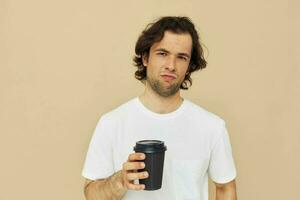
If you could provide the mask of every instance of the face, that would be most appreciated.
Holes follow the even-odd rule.
[[[150,86],[151,89],[159,95],[165,97],[173,96],[178,92],[187,72],[191,56],[192,44],[192,39],[190,34],[186,33],[178,34],[166,31],[162,40],[159,42],[153,44],[150,49],[149,56],[147,57],[143,56],[143,63],[147,68],[147,85],[145,86]]]

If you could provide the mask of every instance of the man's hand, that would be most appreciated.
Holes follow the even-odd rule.
[[[87,200],[119,200],[123,198],[128,189],[131,190],[143,190],[146,186],[142,184],[134,184],[134,179],[144,179],[148,177],[148,172],[137,172],[137,170],[145,168],[145,163],[140,161],[145,159],[145,154],[141,153],[133,153],[129,155],[128,160],[123,164],[122,169],[111,176],[105,179],[98,180],[92,181],[94,180],[87,180],[84,189],[85,196]]]
[[[145,168],[145,163],[140,161],[145,160],[145,154],[143,153],[133,153],[129,155],[127,162],[124,163],[123,166],[122,172],[123,182],[124,187],[126,187],[126,189],[135,190],[141,190],[145,189],[145,185],[143,184],[134,184],[134,180],[137,179],[144,179],[148,178],[149,174],[146,171],[142,172],[137,172],[138,169],[142,169]]]

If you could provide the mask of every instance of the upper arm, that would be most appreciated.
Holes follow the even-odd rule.
[[[216,187],[216,199],[224,199],[237,200],[237,196],[235,180],[233,180],[231,181],[223,184],[215,183]]]
[[[84,189],[84,193],[86,193],[87,189],[87,188],[90,184],[91,182],[92,184],[93,180],[87,179],[85,180]]]
[[[113,148],[112,143],[110,138],[113,133],[112,129],[113,125],[110,121],[104,117],[101,117],[96,127],[90,142],[86,156],[84,166],[82,172],[82,176],[88,179],[94,180],[99,178],[107,177],[114,173],[113,154]]]
[[[232,152],[229,135],[225,126],[225,125],[224,121],[222,123],[218,129],[218,133],[219,133],[218,137],[216,137],[213,145],[211,149],[210,161],[209,163],[208,172],[210,177],[214,182],[221,183],[226,183],[232,180],[236,177],[236,170],[233,158]]]
[[[227,183],[222,183],[222,184],[214,182],[214,184],[215,184],[217,189],[224,189],[231,188],[235,189],[236,187],[236,185],[235,180],[233,180]]]
[[[86,179],[85,181],[84,188],[88,187],[86,186],[88,185],[94,180]]]

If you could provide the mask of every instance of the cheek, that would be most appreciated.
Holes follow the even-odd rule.
[[[154,60],[150,63],[149,64],[148,69],[150,69],[152,75],[153,74],[160,74],[161,70],[162,72],[163,66],[164,65],[160,64],[162,63],[156,60],[154,62]]]
[[[184,70],[183,70],[179,72],[181,77],[183,77],[184,78],[186,74],[188,67],[185,67]]]
[[[155,68],[159,68],[163,66],[164,66],[164,65],[166,61],[167,60],[163,57],[155,56],[153,56],[151,60],[151,65]]]

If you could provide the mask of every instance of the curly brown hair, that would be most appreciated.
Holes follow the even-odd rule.
[[[192,84],[191,73],[195,71],[203,69],[206,67],[207,63],[204,57],[203,49],[199,41],[199,37],[194,25],[191,20],[187,17],[181,17],[165,16],[167,17],[162,17],[152,23],[148,24],[139,37],[136,43],[135,48],[135,55],[133,59],[134,65],[138,68],[135,74],[135,78],[143,82],[144,83],[146,79],[147,75],[147,68],[143,64],[142,57],[144,56],[148,57],[150,50],[151,46],[156,42],[160,42],[163,38],[165,31],[170,31],[177,34],[188,33],[192,36],[192,53],[188,69],[185,78],[180,87],[180,89],[188,90],[188,82],[191,87]]]

